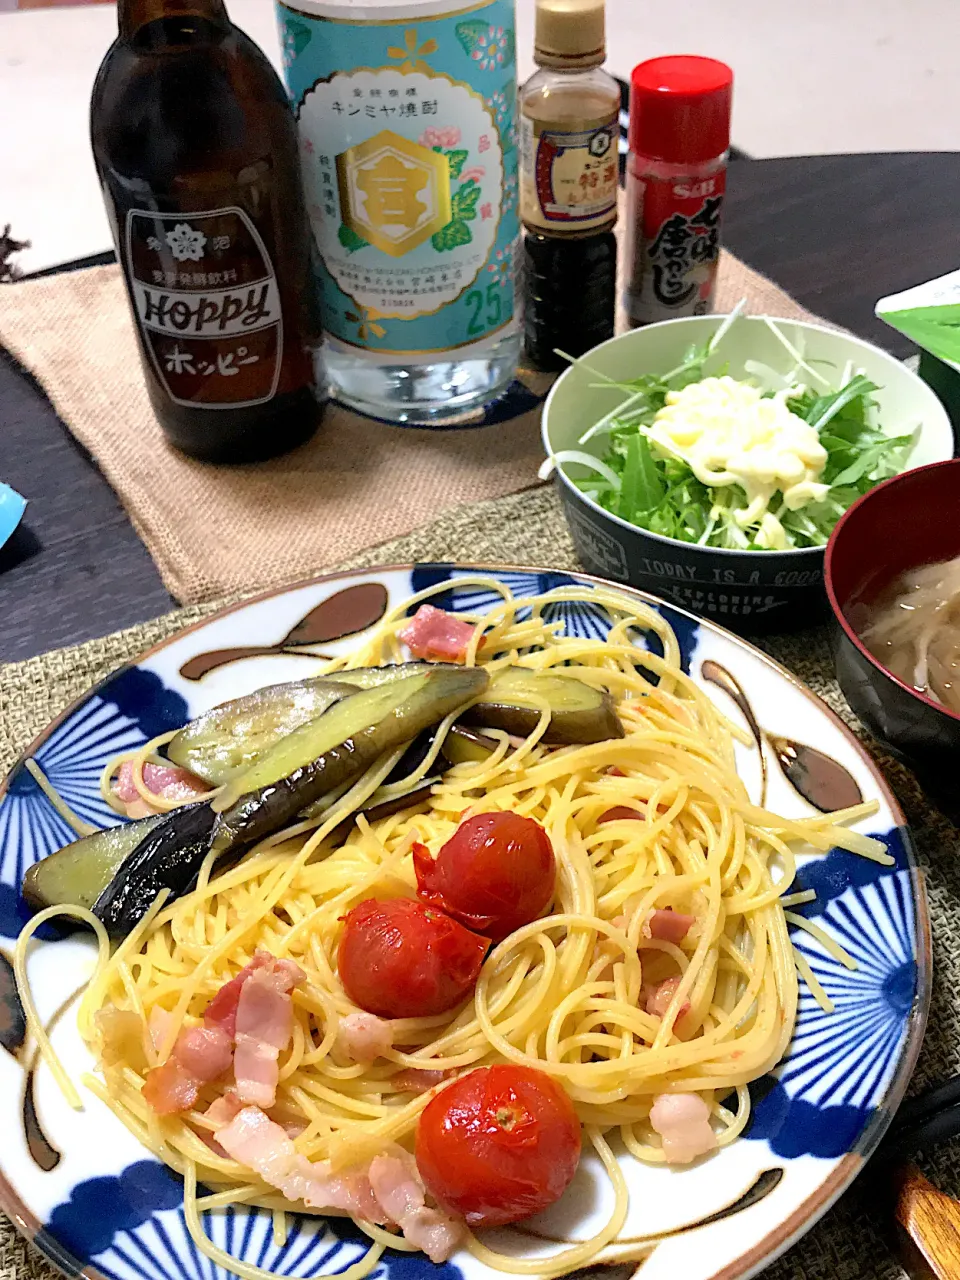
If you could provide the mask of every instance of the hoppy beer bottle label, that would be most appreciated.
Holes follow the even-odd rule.
[[[126,222],[126,255],[134,308],[144,345],[158,377],[175,403],[198,408],[236,408],[268,402],[276,392],[282,358],[282,320],[276,274],[262,239],[243,209],[229,208],[201,212],[171,214],[129,209]]]
[[[451,2],[349,7],[299,0],[297,6],[279,3],[287,79],[297,108],[308,209],[319,254],[317,273],[325,329],[339,344],[374,355],[398,358],[459,350],[494,340],[514,322],[514,256],[518,239],[515,50],[512,0],[455,8]]]

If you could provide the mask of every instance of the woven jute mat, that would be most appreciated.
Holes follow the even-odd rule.
[[[173,597],[184,605],[298,580],[370,546],[405,533],[441,512],[535,486],[543,454],[539,434],[540,403],[552,379],[521,370],[512,390],[469,429],[439,431],[392,427],[333,404],[314,439],[294,452],[256,467],[213,466],[189,459],[166,444],[148,400],[119,267],[106,266],[0,287],[0,341],[42,385],[62,420],[93,457],[117,493]],[[744,297],[751,311],[796,319],[813,319],[786,294],[730,255],[723,256],[716,308],[724,311]]]
[[[934,991],[928,1032],[912,1088],[917,1089],[960,1070],[960,842],[956,828],[926,798],[912,774],[868,744],[897,793],[913,831],[920,863],[926,876],[932,912],[935,971]],[[409,534],[343,562],[337,567],[356,568],[424,560],[475,560],[567,569],[579,568],[557,499],[549,488],[478,503],[464,511],[450,512]],[[159,619],[89,643],[53,652],[16,664],[0,665],[0,770],[6,770],[27,744],[62,708],[124,661],[214,610],[215,604],[180,609]],[[891,1215],[882,1211],[884,1183],[868,1169],[846,1196],[801,1241],[765,1273],[772,1280],[903,1280],[904,1274],[886,1244]],[[808,684],[863,737],[834,680],[829,630],[822,627],[795,634],[764,639],[763,647]],[[54,1280],[52,1268],[0,1216],[0,1280]],[[947,1146],[923,1163],[924,1171],[950,1194],[960,1194],[960,1154]]]

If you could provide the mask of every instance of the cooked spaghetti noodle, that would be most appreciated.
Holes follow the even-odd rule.
[[[548,1259],[497,1254],[472,1235],[468,1246],[477,1259],[514,1274],[558,1275],[590,1262],[622,1229],[628,1193],[611,1141],[647,1164],[666,1158],[649,1118],[653,1099],[668,1091],[697,1092],[706,1101],[721,1148],[735,1141],[750,1117],[747,1085],[778,1064],[790,1040],[796,1015],[798,967],[819,999],[829,1003],[790,942],[783,904],[809,900],[809,893],[791,894],[796,848],[825,851],[836,846],[885,861],[883,845],[845,826],[875,810],[871,804],[828,816],[785,818],[754,806],[734,766],[734,728],[681,668],[677,640],[660,614],[609,591],[566,588],[519,600],[495,579],[468,579],[504,599],[477,621],[466,662],[490,669],[520,665],[583,681],[613,695],[626,736],[586,746],[547,747],[541,742],[550,717],[546,703],[535,730],[523,741],[487,730],[498,746],[488,760],[449,768],[425,802],[372,824],[360,815],[343,844],[331,848],[334,827],[365,798],[382,799],[403,789],[382,785],[396,752],[313,822],[274,836],[223,873],[205,865],[196,891],[163,907],[99,969],[80,1008],[80,1031],[95,1050],[100,1046],[96,1012],[108,1006],[133,1011],[145,1022],[156,1007],[171,1015],[159,1050],[143,1038],[147,1067],[165,1059],[182,1024],[196,1020],[217,991],[247,965],[258,948],[299,963],[307,979],[293,990],[294,1034],[282,1056],[275,1117],[297,1129],[296,1151],[340,1170],[362,1165],[391,1142],[411,1149],[419,1115],[441,1085],[416,1097],[403,1082],[410,1069],[459,1073],[498,1061],[536,1067],[563,1084],[614,1188],[614,1210],[602,1231]],[[552,839],[558,870],[553,912],[510,935],[488,952],[472,999],[451,1014],[393,1021],[394,1046],[369,1066],[343,1060],[336,1048],[339,1021],[354,1010],[337,976],[336,960],[343,916],[365,897],[412,896],[417,891],[410,850],[417,840],[436,852],[468,813],[508,810],[536,819]],[[204,1111],[221,1087],[205,1085],[194,1109],[158,1118],[141,1095],[145,1069],[118,1062],[87,1082],[156,1156],[186,1176],[188,1226],[207,1255],[249,1280],[263,1276],[258,1268],[228,1258],[203,1235],[200,1210],[236,1202],[302,1212],[238,1163],[211,1149]],[[398,632],[423,594],[394,608],[358,648],[324,668],[329,673],[404,659]],[[549,604],[585,599],[616,619],[606,641],[568,637],[543,615]],[[679,943],[655,938],[645,926],[653,909],[689,913],[697,922]],[[371,1270],[385,1247],[410,1248],[403,1239],[361,1221],[374,1243],[364,1259],[345,1273],[354,1280]],[[662,1017],[644,1011],[644,990],[670,976],[678,980]],[[410,781],[429,776],[452,716]],[[637,630],[656,633],[664,655],[637,651]],[[162,743],[157,739],[136,753],[134,779],[144,792],[142,765]],[[829,947],[832,940],[801,917],[790,917]],[[636,820],[608,817],[620,805],[636,810]],[[196,1202],[198,1181],[212,1193]]]

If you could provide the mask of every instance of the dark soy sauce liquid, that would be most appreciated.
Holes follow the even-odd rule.
[[[525,305],[524,339],[526,356],[541,370],[566,369],[568,362],[556,354],[557,348],[570,356],[579,356],[614,335],[617,247],[613,231],[578,236],[547,236],[527,229],[524,239]]]

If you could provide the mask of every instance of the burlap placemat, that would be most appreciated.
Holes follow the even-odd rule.
[[[929,1028],[912,1088],[919,1088],[960,1070],[960,837],[951,822],[927,799],[912,774],[866,742],[880,762],[906,811],[928,886],[932,908],[935,978]],[[348,568],[414,561],[464,558],[466,548],[474,560],[574,569],[579,566],[553,489],[544,489],[479,503],[464,511],[451,511],[410,534],[353,557],[338,567]],[[210,604],[190,607],[105,638],[0,667],[0,771],[6,771],[23,748],[64,706],[120,663],[218,607]],[[887,1246],[890,1215],[884,1211],[884,1180],[868,1171],[812,1231],[764,1274],[771,1280],[903,1280],[904,1273]],[[791,635],[764,639],[762,646],[804,680],[863,737],[834,680],[828,628],[822,627]],[[10,1223],[0,1216],[0,1280],[53,1280],[54,1272],[38,1253],[21,1240]],[[948,1146],[921,1163],[925,1172],[950,1194],[960,1194],[960,1153]]]
[[[523,384],[497,410],[519,416],[471,430],[438,431],[391,427],[333,405],[315,439],[289,455],[255,467],[216,467],[191,460],[167,446],[148,400],[118,266],[105,266],[0,287],[0,342],[39,380],[61,418],[102,468],[150,552],[171,595],[185,604],[295,581],[362,549],[407,532],[443,511],[534,486],[543,454],[539,439],[539,400],[551,381],[543,375],[521,374]],[[717,308],[723,311],[745,296],[752,311],[799,319],[813,318],[776,286],[726,253],[721,264]]]

